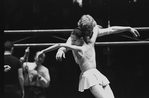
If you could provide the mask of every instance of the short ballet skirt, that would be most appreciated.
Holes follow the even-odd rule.
[[[109,84],[110,83],[108,79],[100,72],[96,69],[90,69],[80,74],[79,87],[79,91],[82,92],[86,89],[88,89],[93,86],[98,84],[102,86],[105,86]]]

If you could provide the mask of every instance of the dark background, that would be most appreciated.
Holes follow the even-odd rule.
[[[110,21],[110,25],[112,26],[116,25],[120,26],[143,27],[149,27],[149,1],[147,0],[83,0],[83,7],[81,8],[75,3],[72,2],[72,0],[4,0],[4,30],[23,30],[34,29],[38,30],[43,29],[70,29],[75,28],[80,17],[84,14],[89,14],[93,16],[97,23],[101,25],[105,28],[108,27],[108,21]],[[135,45],[131,45],[106,45],[102,46],[96,45],[95,47],[96,51],[97,69],[101,71],[109,80],[111,82],[110,85],[114,93],[116,98],[149,98],[148,87],[149,89],[149,73],[148,69],[149,63],[148,59],[149,51],[149,44],[141,44]],[[61,62],[56,61],[55,57],[57,50],[55,50],[46,54],[46,59],[43,65],[49,68],[51,79],[50,87],[46,90],[48,98],[94,98],[88,89],[83,93],[78,92],[78,86],[79,80],[80,70],[78,66],[75,62],[71,51],[66,52],[66,58]],[[17,33],[4,33],[4,41],[9,40],[13,41],[15,44],[38,43],[58,43],[65,42],[68,37],[69,37],[70,33],[61,32],[55,33],[56,32],[46,33]],[[130,32],[126,32],[119,34],[110,35],[101,37],[97,39],[97,42],[127,41],[147,41],[149,38],[149,30],[139,30],[140,36],[139,38],[134,38]],[[29,60],[30,62],[34,61],[34,56],[36,52],[47,47],[46,45],[41,47],[30,47],[30,53]],[[16,47],[13,54],[19,58],[24,55],[24,51],[27,47]]]
[[[76,24],[80,17],[84,14],[89,14],[93,16],[98,23],[104,27],[107,27],[108,20],[112,21],[111,22],[111,25],[128,25],[134,27],[139,26],[149,26],[149,18],[148,20],[149,14],[148,15],[149,10],[149,6],[148,8],[149,1],[147,0],[83,0],[83,6],[84,7],[80,8],[77,3],[73,3],[72,0],[4,0],[4,28],[7,29],[38,29],[63,28],[72,28],[76,27]]]

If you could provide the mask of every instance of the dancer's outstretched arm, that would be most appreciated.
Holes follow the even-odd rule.
[[[111,34],[120,33],[127,31],[128,31],[134,34],[135,37],[139,37],[140,36],[139,32],[135,29],[130,27],[118,26],[114,26],[107,28],[103,29],[102,27],[102,29],[97,26],[99,25],[96,25],[93,30],[93,34],[91,38],[90,37],[90,41],[94,44],[96,41],[97,37],[101,37],[102,36]]]
[[[46,53],[57,49],[58,48],[62,47],[67,48],[71,50],[74,50],[81,51],[81,47],[79,46],[74,45],[70,45],[66,43],[62,43],[64,44],[55,44],[47,48],[40,51],[40,55],[42,53]]]
[[[64,47],[69,49],[70,50],[74,50],[81,51],[83,49],[79,46],[66,44],[67,43],[63,44],[60,44],[60,47]]]
[[[60,47],[60,44],[55,44],[51,46],[42,50],[37,54],[37,58],[40,58],[41,54],[49,52],[55,50]]]
[[[51,46],[40,51],[41,53],[45,53],[55,50],[60,47],[60,44],[55,44]]]
[[[79,46],[74,45],[70,45],[66,43],[62,44],[56,44],[45,49],[41,50],[39,54],[38,53],[38,58],[41,54],[45,53],[55,50],[58,48],[62,47],[67,48],[71,50],[75,50],[80,51],[83,49]]]
[[[96,26],[94,30],[94,31],[98,31],[98,37],[101,36],[111,34],[117,33],[121,33],[127,31],[131,32],[135,37],[139,37],[140,36],[139,32],[135,29],[131,27],[127,26],[111,26],[111,27],[103,29],[98,28],[98,30]]]

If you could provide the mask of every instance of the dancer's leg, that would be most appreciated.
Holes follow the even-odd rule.
[[[96,86],[92,86],[90,89],[91,93],[97,98],[108,98],[107,95],[105,91],[101,85],[94,85]]]
[[[111,85],[108,85],[104,87],[105,91],[108,96],[108,98],[114,98],[114,95],[112,90],[110,86]]]

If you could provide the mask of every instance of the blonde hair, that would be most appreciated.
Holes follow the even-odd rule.
[[[89,27],[92,31],[93,29],[97,24],[96,22],[91,15],[87,14],[88,15],[83,15],[79,21],[78,22],[78,26],[82,29],[89,29]]]

